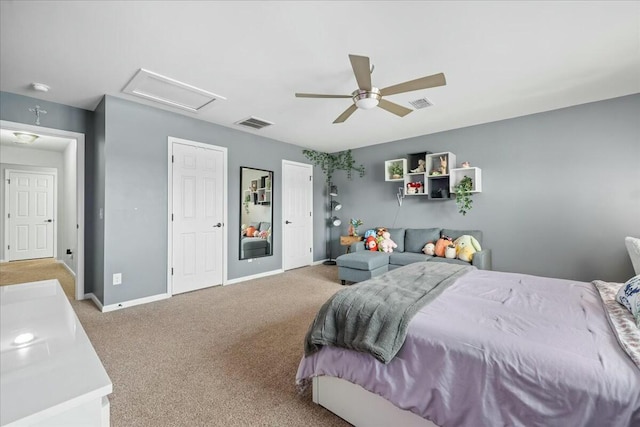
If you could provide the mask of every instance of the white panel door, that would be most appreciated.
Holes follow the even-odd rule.
[[[8,213],[9,231],[9,261],[54,257],[54,176],[50,174],[20,172],[10,171],[9,176],[9,209]]]
[[[174,142],[172,146],[173,162],[173,196],[172,258],[173,264],[172,293],[176,294],[221,284],[223,279],[223,260],[224,248],[223,229],[224,207],[224,153],[219,150],[187,145]]]
[[[283,161],[283,205],[282,209],[283,227],[283,269],[287,270],[311,265],[313,261],[312,247],[313,243],[313,223],[312,210],[313,188],[313,170],[312,165]]]

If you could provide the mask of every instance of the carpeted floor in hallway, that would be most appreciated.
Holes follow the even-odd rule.
[[[75,279],[63,264],[59,263],[53,258],[19,261],[15,261],[0,263],[0,286],[52,279],[58,279],[65,293],[70,300],[74,300],[75,290]]]

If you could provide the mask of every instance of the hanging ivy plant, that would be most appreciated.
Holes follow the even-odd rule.
[[[303,149],[303,155],[317,166],[321,168],[326,177],[326,183],[330,185],[333,173],[337,170],[346,170],[348,179],[352,179],[352,171],[358,171],[361,178],[365,173],[365,167],[362,165],[356,166],[350,150],[343,151],[335,154]]]
[[[454,190],[456,195],[456,203],[460,213],[464,216],[467,212],[471,210],[472,206],[471,192],[473,188],[473,183],[471,178],[467,176],[464,176],[459,183],[454,186]]]
[[[251,200],[251,198],[250,194],[246,194],[244,198],[243,205],[245,209],[246,214],[250,214],[249,208],[249,204]]]

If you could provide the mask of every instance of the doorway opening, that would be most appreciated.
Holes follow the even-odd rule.
[[[71,294],[77,299],[84,299],[84,226],[85,200],[84,196],[85,144],[85,135],[80,133],[13,122],[0,121],[0,174],[4,182],[0,187],[1,194],[0,199],[0,244],[0,260],[3,264],[3,272],[17,272],[16,278],[35,277],[21,274],[34,265],[46,264],[42,274],[37,280],[51,279],[54,274],[48,267],[54,266],[66,270],[74,279],[74,288]],[[16,238],[16,230],[11,229],[13,218],[10,217],[10,189],[7,181],[11,172],[17,177],[50,172],[55,172],[57,184],[54,196],[57,204],[57,214],[43,219],[43,223],[51,227],[50,232],[55,236],[52,256],[42,253],[29,254],[25,257],[11,257],[15,249],[10,240]],[[33,235],[34,231],[39,244],[45,241],[47,229],[39,224],[30,233],[24,225],[17,231]],[[21,132],[36,136],[35,140],[28,144],[16,143]],[[28,203],[28,197],[24,196],[21,203]],[[40,194],[30,202],[37,201],[37,197],[46,197]]]

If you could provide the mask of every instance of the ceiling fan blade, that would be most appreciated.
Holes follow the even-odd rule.
[[[296,98],[297,97],[314,98],[352,98],[352,95],[341,95],[321,94],[300,93],[295,93]]]
[[[433,75],[424,77],[385,88],[380,90],[381,95],[384,96],[418,90],[446,85],[445,77],[443,73]]]
[[[334,124],[338,123],[342,123],[348,119],[357,109],[356,105],[354,104],[353,104],[348,108],[333,122]]]
[[[355,55],[349,55],[352,66],[358,85],[359,89],[363,90],[370,91],[372,87],[371,80],[371,74],[370,61],[368,57]]]
[[[412,112],[413,110],[392,102],[388,101],[384,99],[380,99],[378,106],[379,107],[394,114],[398,116],[403,117]]]

